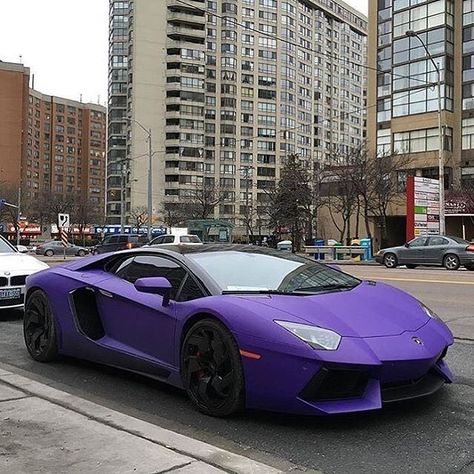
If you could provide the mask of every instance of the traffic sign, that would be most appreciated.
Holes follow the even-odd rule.
[[[60,234],[61,240],[61,244],[62,242],[63,247],[68,247],[69,244],[68,239],[68,235],[66,231],[62,229],[61,230]]]
[[[61,213],[59,213],[58,216],[58,225],[61,229],[64,228],[69,228],[70,224],[70,218],[69,214]]]

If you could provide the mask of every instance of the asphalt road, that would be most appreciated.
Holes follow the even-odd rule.
[[[289,462],[307,469],[318,469],[325,473],[350,474],[367,473],[474,473],[474,343],[457,342],[448,352],[448,361],[457,377],[456,383],[446,387],[429,399],[389,406],[378,412],[333,418],[318,418],[298,417],[259,412],[246,412],[238,417],[226,420],[215,419],[199,414],[191,407],[183,393],[160,383],[111,369],[66,358],[52,364],[38,364],[27,356],[22,340],[21,313],[11,313],[0,313],[0,360],[18,368],[20,372],[27,376],[125,413],[256,459],[286,470]],[[448,283],[424,283],[419,280],[468,279],[474,276],[448,275],[432,271],[416,273],[416,279],[407,271],[390,271],[390,283],[406,286],[438,311],[446,309],[445,317],[449,318],[461,311],[469,317],[469,304],[456,300],[474,289],[467,285],[463,291]],[[355,274],[367,273],[370,278],[386,278],[385,270],[374,267],[354,267],[349,270]],[[404,281],[395,280],[400,274]]]

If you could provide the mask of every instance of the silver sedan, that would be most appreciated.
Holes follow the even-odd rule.
[[[35,251],[37,255],[53,256],[54,255],[64,255],[64,248],[61,241],[50,241],[44,243],[37,246]],[[84,256],[90,252],[87,248],[71,244],[66,247],[66,255]]]
[[[379,263],[383,264],[388,268],[395,268],[400,265],[405,265],[409,268],[414,268],[418,266],[443,266],[449,270],[458,270],[462,265],[468,270],[474,271],[474,244],[457,237],[447,236],[423,236],[414,239],[402,246],[388,248],[380,250],[375,256],[375,260]]]

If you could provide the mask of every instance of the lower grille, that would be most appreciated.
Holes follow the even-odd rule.
[[[5,300],[0,300],[0,307],[11,306],[20,305],[24,304],[24,299],[22,295],[20,298],[11,299]]]
[[[386,384],[382,385],[382,401],[385,403],[395,402],[429,395],[437,391],[446,382],[443,378],[433,370],[430,370],[426,375],[417,380],[400,382],[396,384]]]
[[[309,401],[324,401],[346,399],[357,398],[361,398],[364,394],[369,378],[368,371],[356,369],[334,368],[323,367],[310,381],[305,387],[300,394],[300,398]]]

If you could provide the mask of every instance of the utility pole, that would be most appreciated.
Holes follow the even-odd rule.
[[[247,244],[249,244],[250,236],[250,219],[251,219],[249,207],[249,190],[250,186],[249,179],[249,171],[250,169],[254,169],[254,167],[250,165],[248,165],[241,167],[240,170],[245,170],[245,188],[246,196],[245,200],[246,206],[246,219],[245,223],[246,227],[246,240]],[[253,185],[253,181],[252,179],[252,183]]]
[[[20,223],[21,209],[20,211],[21,203],[21,185],[18,189],[18,197],[17,216],[17,247],[20,243]]]

